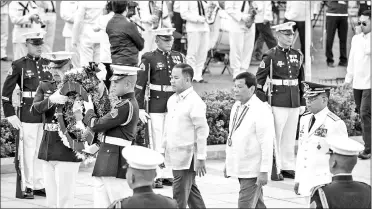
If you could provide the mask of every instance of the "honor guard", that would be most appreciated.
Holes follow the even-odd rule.
[[[43,162],[42,170],[45,177],[44,181],[47,194],[46,201],[48,208],[74,208],[74,192],[80,164],[82,160],[78,158],[72,149],[64,145],[60,136],[60,130],[58,121],[56,117],[56,104],[63,104],[67,101],[68,97],[60,94],[57,86],[63,79],[64,74],[71,69],[71,58],[73,53],[69,52],[56,52],[54,53],[44,54],[50,58],[50,62],[49,66],[50,70],[53,75],[53,80],[41,80],[35,96],[31,110],[32,113],[37,116],[43,116],[44,132],[38,155],[38,158]]]
[[[57,1],[35,1],[38,7],[40,18],[45,26],[45,29],[46,33],[44,39],[45,43],[43,46],[44,50],[44,53],[50,53],[52,52],[55,38],[56,24],[57,16],[56,11]]]
[[[346,137],[348,136],[346,125],[341,119],[329,110],[327,106],[330,94],[331,86],[324,85],[310,82],[303,82],[307,107],[309,111],[303,114],[300,121],[298,148],[296,166],[295,187],[294,189],[296,193],[309,198],[311,190],[314,186],[331,182],[331,174],[329,171],[328,161],[329,157],[326,153],[329,151],[329,140],[337,136]]]
[[[95,132],[104,132],[105,136],[99,150],[92,176],[94,177],[94,206],[97,208],[106,208],[114,201],[118,199],[129,195],[129,189],[125,180],[126,176],[126,169],[122,167],[126,165],[126,161],[120,154],[123,148],[131,145],[135,135],[138,122],[138,105],[134,93],[134,87],[136,83],[137,73],[138,68],[134,67],[126,66],[111,65],[113,72],[111,79],[111,93],[118,97],[119,99],[108,114],[100,118],[95,115],[92,101],[86,102],[84,104],[86,112],[83,122]]]
[[[302,96],[303,94],[303,89],[300,85],[304,79],[303,56],[300,50],[292,49],[291,47],[293,40],[294,33],[292,27],[296,23],[292,22],[288,22],[272,27],[276,29],[276,34],[278,41],[278,45],[265,53],[259,67],[256,75],[257,79],[257,96],[263,101],[271,100],[271,104],[274,117],[276,136],[276,143],[278,147],[278,155],[276,159],[277,166],[282,170],[279,180],[283,180],[283,176],[287,178],[294,178],[295,160],[295,155],[294,151],[297,127],[299,114],[303,112],[305,108],[305,101]],[[271,81],[270,90],[266,94],[272,95],[268,98],[263,89],[268,75]]]
[[[108,208],[178,208],[177,202],[171,198],[158,194],[154,193],[151,186],[153,181],[156,176],[156,169],[158,165],[164,163],[164,157],[159,153],[153,150],[141,146],[137,146],[133,145],[135,146],[130,146],[123,149],[122,154],[128,163],[127,168],[126,178],[130,188],[133,189],[133,196],[117,200],[112,203]]]
[[[27,55],[13,62],[3,86],[2,99],[4,114],[13,127],[20,130],[23,135],[23,148],[24,172],[25,188],[26,186],[24,198],[32,199],[34,195],[41,195],[45,196],[43,178],[41,161],[37,159],[39,148],[43,133],[42,119],[41,115],[35,116],[31,114],[30,109],[36,92],[35,92],[41,80],[51,80],[52,76],[48,69],[49,60],[41,57],[40,56],[42,52],[41,47],[43,40],[44,31],[23,34],[23,37],[26,41],[28,53]],[[20,118],[17,117],[12,103],[13,101],[12,95],[17,83],[21,91],[20,93],[22,98],[20,112]]]
[[[170,84],[170,78],[173,67],[177,64],[186,62],[184,55],[179,52],[170,50],[172,49],[174,38],[172,35],[176,28],[160,28],[162,29],[155,30],[157,49],[151,52],[145,53],[142,57],[140,66],[142,70],[138,75],[138,80],[136,86],[136,96],[140,110],[140,118],[142,122],[147,123],[147,118],[151,118],[150,128],[151,126],[153,149],[164,154],[164,150],[159,146],[162,144],[165,119],[167,111],[166,105],[170,96],[174,94],[174,91]],[[157,180],[155,183],[155,188],[162,188],[162,178],[167,179],[166,181],[173,178],[172,172],[170,168],[165,168],[161,169],[159,168],[157,172],[158,174]],[[146,85],[150,93],[148,106],[146,108],[145,99]],[[148,111],[146,114],[145,108]]]
[[[11,21],[14,25],[13,33],[12,38],[14,56],[13,59],[15,60],[19,59],[27,54],[27,48],[25,45],[25,40],[23,34],[36,31],[39,31],[41,27],[40,18],[38,14],[38,8],[34,1],[12,1],[9,5],[9,16]]]
[[[344,136],[338,136],[329,141],[330,148],[329,151],[329,167],[330,171],[333,175],[332,182],[326,185],[321,185],[314,188],[311,195],[310,208],[371,208],[371,186],[363,182],[353,181],[352,171],[357,162],[358,153],[364,150],[364,146],[360,143]]]

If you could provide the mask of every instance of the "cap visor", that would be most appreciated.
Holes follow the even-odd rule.
[[[119,80],[125,77],[126,76],[120,75],[114,75],[108,80],[112,81]]]

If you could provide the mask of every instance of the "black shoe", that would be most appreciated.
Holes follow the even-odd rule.
[[[295,171],[291,170],[282,170],[281,173],[282,174],[284,178],[288,178],[293,179],[295,178]]]
[[[41,189],[39,190],[33,190],[34,195],[39,196],[46,197],[46,194],[45,189]]]
[[[203,80],[198,81],[198,83],[208,83],[208,82],[202,79]]]
[[[191,82],[196,83],[199,81],[194,80]]]
[[[284,179],[283,175],[280,173],[280,174],[273,176],[272,174],[271,179],[273,181],[283,181]]]
[[[163,179],[162,184],[165,186],[172,186],[173,182],[173,179]]]
[[[347,67],[347,62],[339,62],[339,64],[338,65],[343,67]]]
[[[163,188],[162,180],[160,179],[156,179],[154,183],[153,184],[153,188]]]
[[[363,151],[359,153],[358,157],[364,160],[366,159],[370,159],[371,158],[371,154],[364,153],[366,152],[364,151]]]
[[[333,62],[328,62],[327,65],[329,67],[334,68],[335,66]]]
[[[24,193],[24,198],[27,199],[34,199],[34,194],[32,189],[28,188],[27,187]]]

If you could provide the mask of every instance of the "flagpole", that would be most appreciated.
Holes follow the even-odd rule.
[[[312,29],[311,18],[312,12],[311,7],[311,3],[310,1],[306,1],[306,6],[305,13],[306,11],[305,26],[305,62],[305,80],[307,81],[311,81],[311,60],[311,51],[312,33]]]

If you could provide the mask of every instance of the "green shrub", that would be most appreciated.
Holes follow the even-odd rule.
[[[354,100],[353,94],[353,90],[349,88],[350,89],[345,89],[341,87],[339,87],[335,89],[332,89],[330,98],[328,106],[330,110],[338,116],[345,122],[349,136],[355,136],[360,135],[362,134],[361,129],[361,120],[359,114],[355,113],[355,110],[356,106]]]
[[[8,157],[14,157],[15,153],[15,131],[16,131],[12,126],[7,120],[8,119],[3,119],[0,121],[1,133],[1,158]]]
[[[232,106],[234,104],[233,91],[219,90],[215,91],[202,93],[201,97],[207,106],[207,111],[206,116],[210,131],[207,141],[207,145],[225,144],[228,136],[228,131],[229,119]],[[328,107],[333,112],[341,118],[346,124],[349,136],[361,135],[361,121],[359,115],[355,113],[355,106],[352,89],[346,89],[338,88],[332,91]],[[1,157],[7,157],[14,156],[15,147],[14,130],[5,118],[0,121],[1,131]],[[139,122],[137,128],[136,138],[135,143],[139,145],[144,145],[145,125]]]

